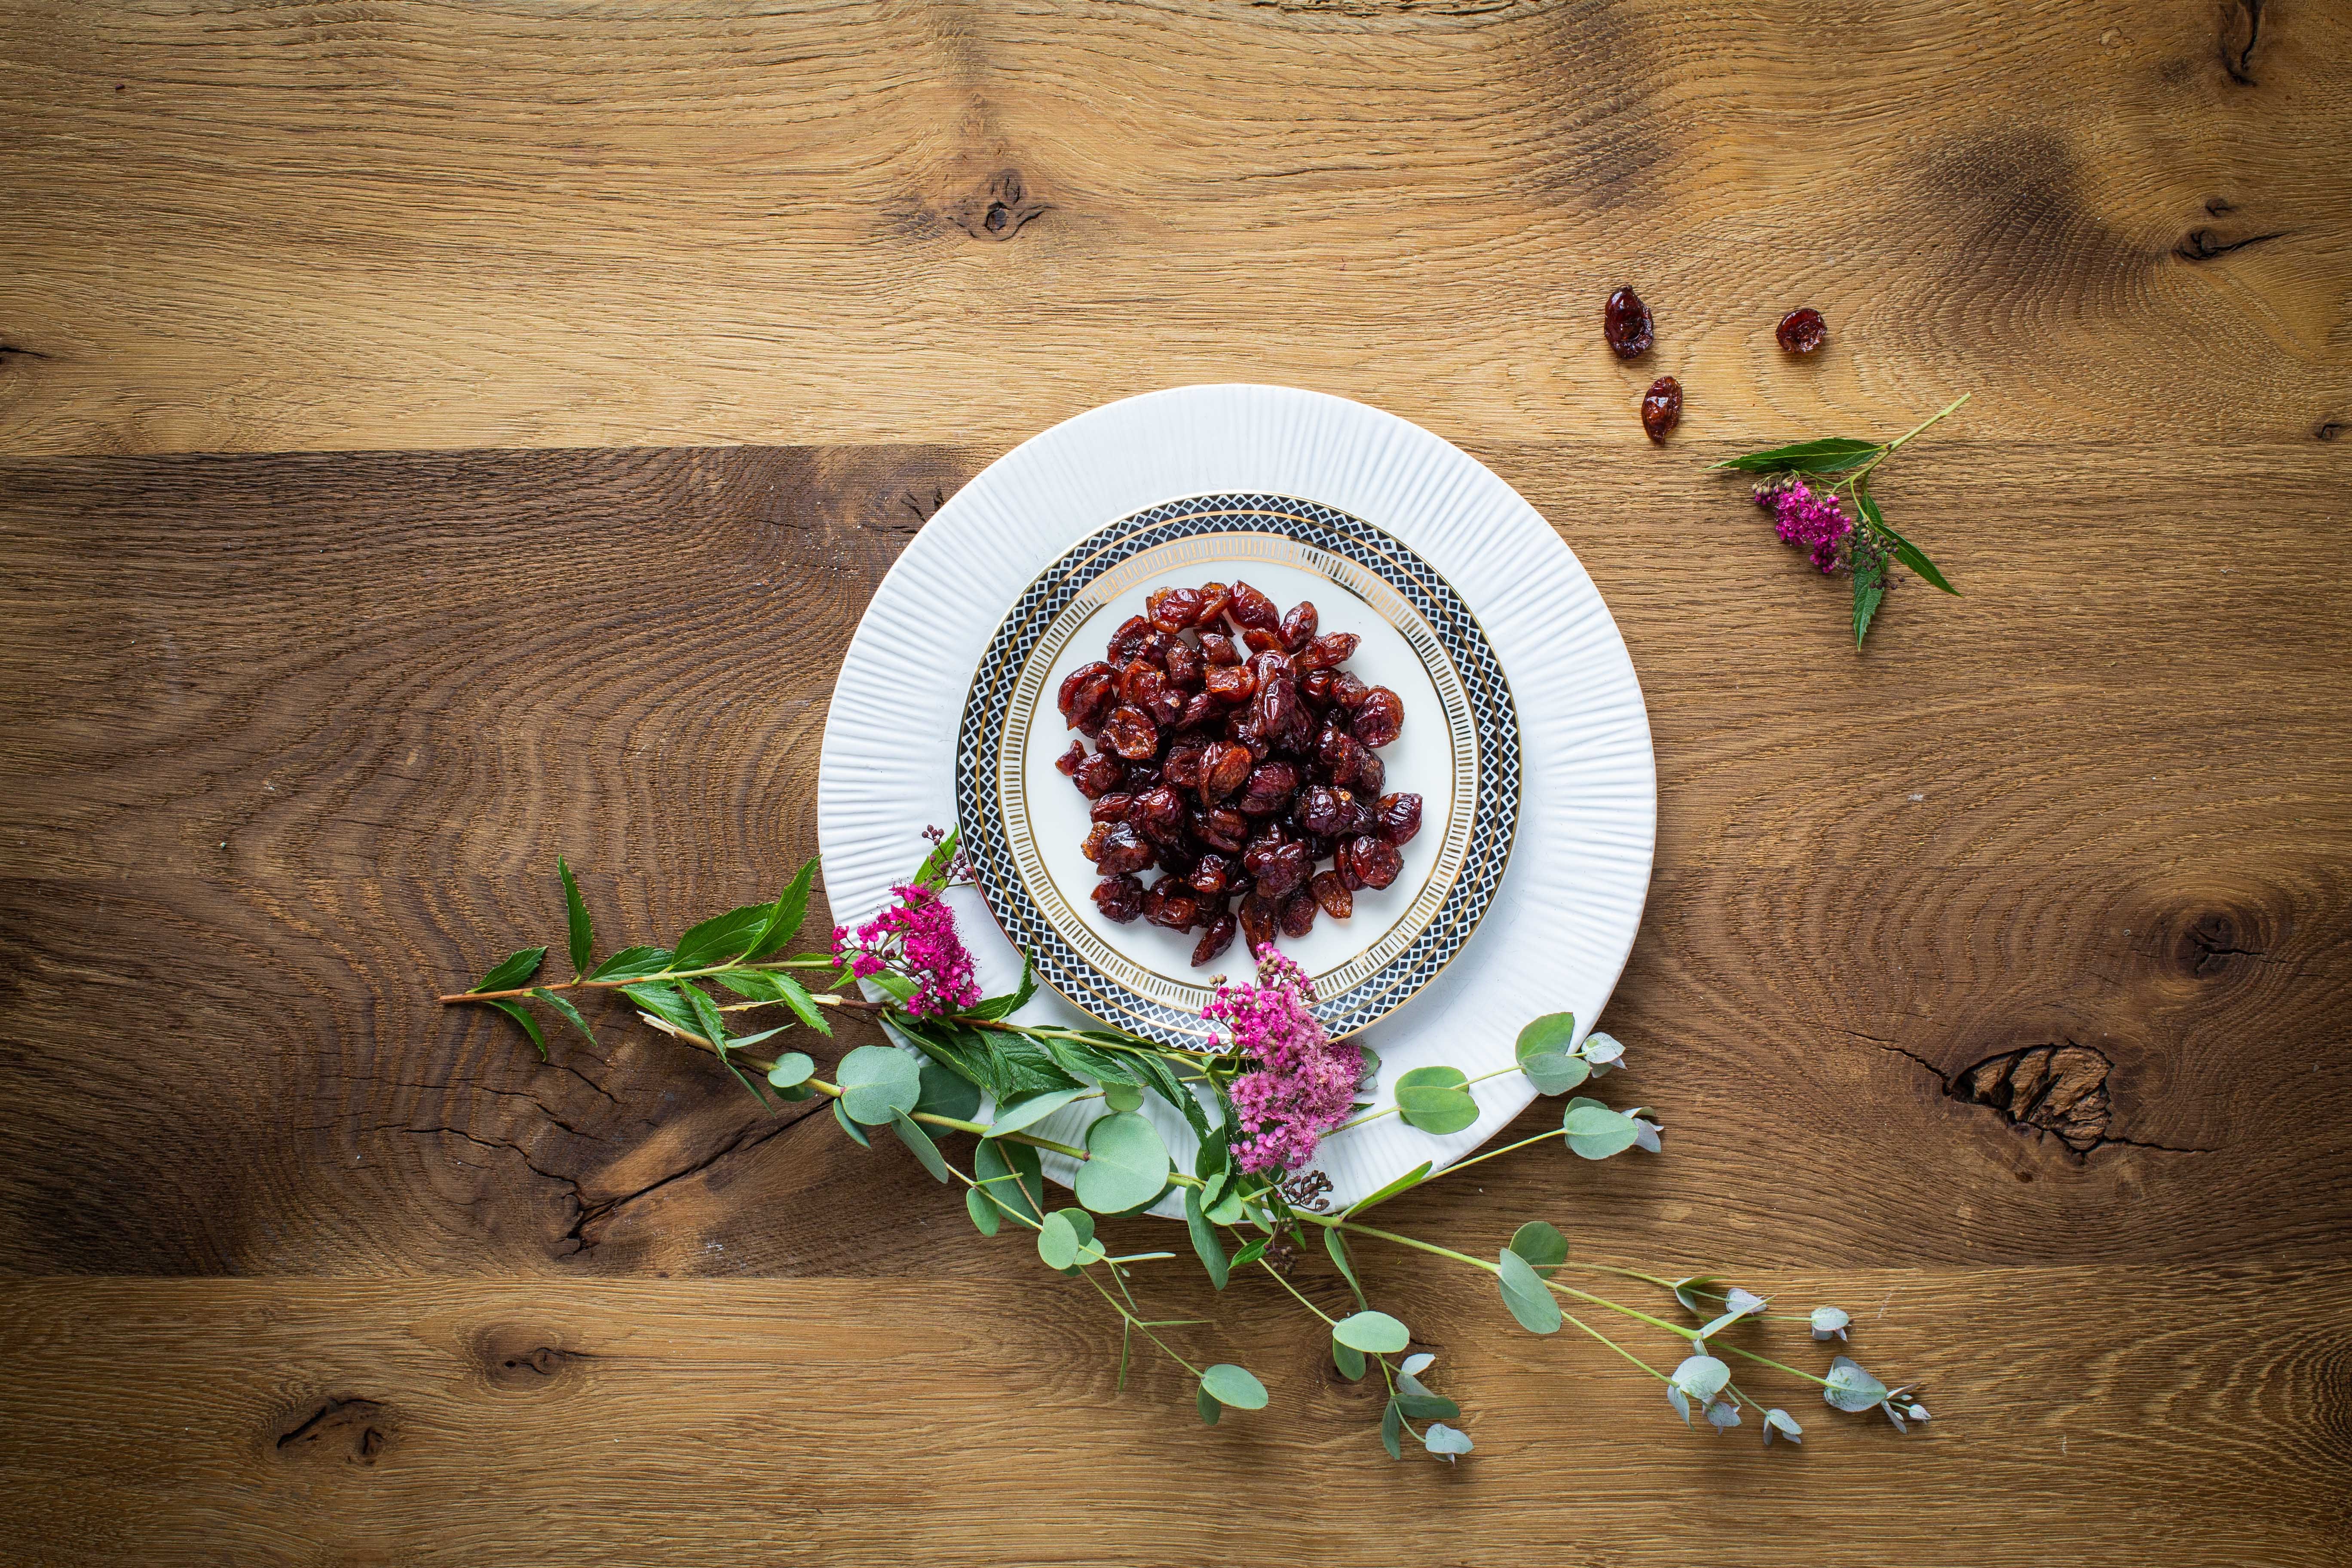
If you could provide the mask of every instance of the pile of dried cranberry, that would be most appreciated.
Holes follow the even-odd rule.
[[[1177,932],[1202,930],[1191,962],[1203,967],[1245,932],[1250,948],[1309,932],[1318,912],[1349,919],[1357,889],[1388,888],[1402,870],[1402,847],[1420,831],[1423,800],[1415,794],[1383,794],[1386,768],[1376,752],[1399,735],[1404,707],[1394,690],[1365,684],[1343,667],[1360,641],[1353,633],[1318,634],[1318,613],[1309,601],[1283,615],[1264,593],[1238,582],[1159,590],[1109,639],[1107,660],[1077,668],[1060,686],[1058,708],[1070,727],[1097,742],[1093,754],[1077,740],[1055,763],[1094,804],[1083,852],[1102,875],[1092,897],[1102,914],[1121,924],[1140,918]],[[1164,874],[1147,887],[1136,874],[1156,866]]]

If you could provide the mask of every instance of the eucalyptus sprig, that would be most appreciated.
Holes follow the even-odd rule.
[[[1910,1388],[1888,1388],[1843,1354],[1818,1376],[1750,1348],[1769,1303],[1713,1276],[1680,1278],[1571,1258],[1568,1237],[1544,1220],[1521,1224],[1493,1260],[1364,1222],[1366,1214],[1404,1193],[1555,1136],[1586,1161],[1663,1147],[1654,1113],[1572,1095],[1557,1129],[1440,1167],[1435,1157],[1335,1214],[1320,1172],[1264,1167],[1247,1141],[1259,1130],[1233,1097],[1235,1081],[1274,1070],[1244,1051],[1243,1028],[1222,1048],[1184,1049],[1118,1030],[1023,1023],[1013,1017],[1036,990],[1028,965],[1016,990],[990,998],[941,979],[970,968],[939,892],[961,867],[948,834],[886,916],[854,935],[836,931],[835,952],[780,957],[803,921],[817,862],[806,864],[776,898],[693,925],[668,947],[629,946],[595,963],[593,923],[568,864],[560,860],[572,980],[537,984],[548,949],[520,949],[444,1004],[489,1005],[516,1022],[546,1058],[535,1002],[596,1042],[572,994],[617,990],[650,1028],[711,1053],[766,1110],[822,1095],[842,1131],[863,1148],[886,1126],[935,1180],[962,1187],[967,1215],[980,1234],[1026,1233],[1045,1268],[1089,1287],[1120,1321],[1119,1386],[1139,1335],[1191,1374],[1202,1420],[1267,1407],[1273,1396],[1255,1373],[1171,1343],[1208,1321],[1148,1315],[1132,1289],[1139,1265],[1175,1258],[1172,1250],[1114,1254],[1097,1233],[1097,1217],[1138,1215],[1179,1194],[1190,1250],[1220,1292],[1242,1271],[1265,1275],[1319,1322],[1341,1378],[1381,1377],[1380,1441],[1397,1458],[1408,1436],[1426,1453],[1450,1462],[1473,1450],[1456,1403],[1423,1381],[1434,1361],[1402,1320],[1372,1305],[1352,1248],[1370,1242],[1490,1275],[1510,1319],[1537,1335],[1571,1327],[1663,1384],[1667,1405],[1690,1426],[1696,1412],[1718,1433],[1757,1414],[1764,1439],[1802,1440],[1800,1423],[1741,1388],[1717,1352],[1817,1386],[1834,1409],[1884,1411],[1899,1430],[1928,1417]],[[1515,1067],[1543,1095],[1565,1096],[1623,1065],[1623,1047],[1562,1013],[1534,1019],[1518,1035]],[[1401,1074],[1388,1107],[1359,1106],[1438,1136],[1468,1127],[1480,1114],[1465,1074],[1439,1066]],[[901,1044],[852,1047],[823,1079],[810,1053],[766,1046],[796,1026],[830,1037],[831,1016],[845,1010],[874,1017]],[[1199,1139],[1191,1172],[1178,1170],[1157,1125],[1139,1110],[1149,1096],[1171,1105]],[[1698,1324],[1693,1327],[1570,1282],[1633,1284],[1669,1299]],[[1671,1370],[1645,1359],[1586,1317],[1633,1324],[1675,1349]],[[1049,1116],[1098,1100],[1101,1111],[1067,1142],[1036,1131]],[[1072,1162],[1074,1205],[1052,1206],[1042,1163],[1046,1152]],[[1304,979],[1276,954],[1261,962],[1259,1000]],[[1827,1307],[1799,1317],[1817,1340],[1846,1337],[1847,1314]],[[738,1034],[738,1015],[781,1006],[787,1022]],[[1320,1279],[1297,1275],[1317,1235],[1334,1274]],[[1379,1061],[1365,1051],[1360,1093],[1378,1079]],[[952,1159],[942,1142],[969,1137],[970,1152]],[[873,933],[887,928],[904,937],[877,946]]]
[[[1875,443],[1847,437],[1829,437],[1764,449],[1710,465],[1709,468],[1769,476],[1755,492],[1759,503],[1776,510],[1783,540],[1812,548],[1814,563],[1826,573],[1845,569],[1853,579],[1853,628],[1859,649],[1889,584],[1887,562],[1897,561],[1936,588],[1958,597],[1958,593],[1923,552],[1887,523],[1870,486],[1871,475],[1897,450],[1969,402],[1966,395],[1890,442]],[[1844,514],[1842,491],[1859,518],[1859,527]],[[1824,478],[1832,481],[1822,489],[1807,481]]]

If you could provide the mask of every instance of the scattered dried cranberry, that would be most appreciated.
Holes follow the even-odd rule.
[[[1423,807],[1423,797],[1417,794],[1391,794],[1379,799],[1376,815],[1381,835],[1391,844],[1401,847],[1415,837],[1421,828]]]
[[[1203,967],[1217,958],[1232,945],[1239,928],[1234,914],[1221,911],[1210,922],[1206,931],[1196,945],[1191,962],[1192,968]]]
[[[1641,406],[1642,422],[1648,437],[1654,443],[1663,443],[1679,422],[1682,405],[1682,393],[1678,381],[1671,375],[1656,379],[1644,395]]]
[[[1133,875],[1120,874],[1104,878],[1093,890],[1093,899],[1098,910],[1106,918],[1121,924],[1132,922],[1141,913],[1145,891],[1140,882]]]
[[[1283,905],[1279,917],[1279,925],[1283,934],[1294,938],[1303,938],[1311,931],[1318,911],[1318,901],[1309,890],[1302,889],[1292,895]]]
[[[1324,870],[1317,874],[1310,881],[1310,891],[1326,914],[1334,920],[1346,920],[1352,916],[1352,894],[1340,874],[1335,870]]]
[[[1784,316],[1778,325],[1776,336],[1780,347],[1790,353],[1803,355],[1817,352],[1826,342],[1825,320],[1816,309],[1801,308]]]
[[[1621,286],[1610,295],[1604,312],[1604,332],[1610,347],[1620,358],[1633,359],[1647,352],[1654,343],[1653,313],[1630,286]]]

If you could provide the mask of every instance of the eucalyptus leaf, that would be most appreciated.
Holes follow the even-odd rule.
[[[1087,1093],[1083,1088],[1069,1088],[1029,1096],[1007,1105],[1000,1104],[993,1114],[989,1135],[995,1136],[1024,1129],[1041,1121]]]
[[[1339,1342],[1369,1353],[1397,1353],[1404,1351],[1410,1342],[1410,1332],[1403,1322],[1389,1314],[1374,1310],[1362,1310],[1341,1320],[1331,1327],[1332,1337]]]
[[[1268,1401],[1267,1392],[1257,1378],[1242,1367],[1229,1363],[1217,1363],[1203,1370],[1201,1380],[1201,1388],[1219,1403],[1238,1409],[1254,1410],[1265,1408]]]
[[[1118,1083],[1104,1086],[1104,1096],[1107,1106],[1115,1112],[1129,1112],[1138,1110],[1143,1102],[1144,1092],[1139,1087],[1130,1084]]]
[[[1570,1256],[1570,1245],[1564,1235],[1548,1222],[1529,1221],[1518,1227],[1508,1245],[1509,1250],[1525,1259],[1538,1276],[1548,1279]]]
[[[1567,1144],[1575,1154],[1589,1160],[1603,1160],[1632,1147],[1639,1139],[1634,1119],[1590,1100],[1572,1100],[1563,1118]]]
[[[891,1122],[892,1129],[934,1179],[944,1184],[951,1180],[950,1171],[928,1132],[903,1111],[896,1114]]]
[[[477,993],[517,989],[535,974],[544,958],[547,949],[543,946],[517,951],[493,967],[472,990]]]
[[[1591,1066],[1580,1057],[1553,1053],[1544,1053],[1521,1058],[1520,1069],[1538,1091],[1549,1097],[1567,1093],[1581,1086],[1591,1075]]]
[[[1172,1165],[1160,1134],[1149,1120],[1135,1112],[1118,1112],[1102,1118],[1088,1125],[1085,1140],[1089,1158],[1080,1165],[1073,1188],[1080,1203],[1097,1213],[1118,1214],[1151,1201],[1167,1186]]]
[[[843,1092],[840,1101],[849,1117],[866,1126],[888,1124],[897,1113],[913,1110],[921,1092],[920,1068],[914,1058],[892,1047],[866,1046],[855,1048],[842,1058],[836,1069],[836,1080]]]
[[[1237,1184],[1234,1184],[1223,1194],[1208,1205],[1206,1211],[1207,1216],[1214,1225],[1230,1226],[1238,1223],[1244,1216],[1245,1210],[1244,1201]]]
[[[1716,1397],[1729,1382],[1729,1370],[1727,1364],[1712,1355],[1695,1354],[1680,1362],[1671,1375],[1672,1384],[1701,1405]]]
[[[1824,1307],[1812,1310],[1809,1320],[1811,1337],[1817,1341],[1825,1341],[1832,1337],[1843,1340],[1848,1337],[1846,1331],[1851,1321],[1849,1314],[1840,1308]]]
[[[980,1107],[981,1089],[950,1069],[930,1059],[919,1064],[919,1089],[916,1111],[961,1121],[973,1121]]]
[[[1687,1426],[1691,1423],[1692,1416],[1691,1403],[1687,1394],[1679,1387],[1669,1382],[1665,1393],[1668,1402]]]
[[[1032,1146],[982,1139],[977,1146],[974,1158],[974,1174],[1004,1206],[1034,1224],[1043,1221],[1041,1206],[1045,1190],[1039,1152]]]
[[[1362,1067],[1355,1089],[1359,1095],[1370,1092],[1375,1084],[1381,1070],[1381,1059],[1377,1052],[1368,1046],[1359,1046]]]
[[[1465,1434],[1442,1422],[1431,1424],[1424,1436],[1424,1447],[1431,1455],[1453,1462],[1457,1456],[1472,1451],[1473,1443]]]
[[[1392,1459],[1401,1459],[1402,1456],[1402,1418],[1400,1407],[1396,1400],[1391,1398],[1385,1407],[1381,1423],[1381,1435],[1382,1445]]]
[[[1625,1047],[1612,1036],[1596,1031],[1587,1036],[1580,1052],[1595,1078],[1613,1068],[1622,1065]]]
[[[1416,1377],[1433,1364],[1436,1358],[1433,1352],[1423,1352],[1406,1357],[1400,1364],[1399,1371],[1402,1376]]]
[[[1335,1226],[1324,1226],[1322,1232],[1326,1250],[1345,1280],[1360,1310],[1368,1309],[1368,1303],[1354,1266],[1350,1250],[1341,1232]]]
[[[975,1187],[967,1190],[965,1196],[968,1214],[975,1226],[983,1236],[992,1237],[998,1234],[1003,1219],[1002,1212],[982,1189]]]
[[[544,987],[535,987],[530,994],[533,997],[545,1003],[572,1026],[593,1044],[597,1043],[595,1035],[575,1005],[566,998]]]
[[[1202,1205],[1200,1190],[1187,1187],[1184,1194],[1184,1211],[1190,1239],[1196,1255],[1217,1289],[1223,1290],[1229,1280],[1230,1262]]]
[[[1479,1114],[1476,1103],[1466,1089],[1467,1079],[1457,1068],[1434,1066],[1413,1069],[1398,1079],[1394,1091],[1401,1116],[1406,1122],[1424,1131],[1443,1135],[1459,1131],[1475,1122]]]
[[[1740,1414],[1736,1405],[1726,1400],[1709,1405],[1706,1410],[1706,1417],[1710,1425],[1719,1432],[1742,1425]]]
[[[567,917],[568,955],[576,977],[585,975],[593,956],[593,922],[573,875],[564,859],[559,856],[559,873],[565,898]]]
[[[1530,1056],[1548,1054],[1569,1054],[1575,1045],[1576,1019],[1571,1012],[1561,1012],[1540,1016],[1524,1026],[1517,1036],[1515,1048],[1517,1058],[1523,1061]]]
[[[645,946],[632,946],[612,954],[589,977],[600,980],[627,979],[661,973],[672,967],[672,955],[667,950]]]
[[[1833,1359],[1827,1375],[1823,1396],[1826,1403],[1842,1411],[1858,1412],[1869,1409],[1885,1400],[1889,1392],[1886,1386],[1850,1358],[1842,1355]]]
[[[1711,1315],[1711,1310],[1696,1293],[1698,1289],[1721,1283],[1716,1277],[1695,1277],[1685,1278],[1675,1282],[1673,1291],[1678,1302],[1695,1316],[1704,1321]]]
[[[841,1099],[835,1098],[832,1103],[832,1112],[836,1121],[851,1139],[862,1147],[871,1150],[870,1139],[864,1129],[852,1120],[845,1111]]]
[[[1768,1447],[1776,1432],[1786,1436],[1789,1441],[1798,1443],[1802,1442],[1802,1429],[1800,1424],[1784,1410],[1773,1408],[1767,1411],[1763,1429],[1764,1441]]]
[[[1196,1390],[1196,1407],[1204,1425],[1214,1426],[1220,1420],[1223,1405],[1213,1397],[1206,1387],[1202,1386]]]
[[[1562,1313],[1553,1295],[1526,1258],[1507,1247],[1499,1252],[1498,1286],[1507,1308],[1522,1327],[1538,1335],[1558,1332],[1563,1321]]]
[[[1360,1380],[1366,1374],[1367,1363],[1363,1352],[1334,1338],[1330,1342],[1330,1352],[1335,1367],[1342,1376],[1350,1381]]]
[[[1082,1252],[1094,1239],[1094,1217],[1083,1211],[1065,1208],[1047,1215],[1038,1234],[1036,1244],[1040,1258],[1051,1268],[1066,1270],[1077,1266]]]
[[[1428,1177],[1433,1168],[1433,1162],[1424,1162],[1350,1206],[1341,1217],[1351,1218],[1419,1184]]]
[[[549,1059],[550,1055],[544,1035],[541,1026],[526,1006],[515,1000],[503,998],[491,1001],[488,1005],[508,1016],[520,1026],[535,1046],[543,1060]]]
[[[771,1086],[779,1089],[789,1089],[806,1083],[814,1073],[814,1063],[809,1056],[797,1052],[790,1052],[779,1057],[766,1076]]]
[[[1397,1403],[1402,1415],[1412,1420],[1449,1420],[1460,1418],[1459,1405],[1451,1399],[1419,1391],[1399,1393]]]

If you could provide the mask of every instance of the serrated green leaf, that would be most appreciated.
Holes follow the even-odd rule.
[[[1230,1262],[1202,1207],[1199,1189],[1186,1188],[1184,1194],[1184,1212],[1190,1239],[1196,1255],[1215,1288],[1222,1291],[1229,1282]]]
[[[981,1188],[970,1188],[965,1194],[968,1215],[982,1235],[992,1237],[998,1234],[1003,1219],[1003,1213]]]
[[[836,1121],[845,1131],[860,1146],[870,1150],[870,1140],[865,1131],[845,1113],[841,1099],[835,1098],[832,1103],[832,1112]]]
[[[916,983],[902,975],[885,971],[867,977],[870,983],[901,1004],[910,1000],[918,988]]]
[[[1516,1320],[1532,1333],[1544,1334],[1556,1333],[1562,1324],[1562,1314],[1556,1300],[1527,1259],[1507,1247],[1498,1254],[1498,1284],[1504,1303]]]
[[[787,943],[803,922],[813,879],[819,862],[814,856],[801,867],[779,898],[769,907],[769,917],[749,945],[747,956],[752,959],[765,958]]]
[[[593,922],[573,875],[563,858],[559,856],[559,873],[565,898],[567,917],[568,953],[576,978],[586,974],[593,956]]]
[[[1336,1341],[1369,1353],[1400,1353],[1410,1344],[1410,1331],[1402,1321],[1387,1313],[1375,1310],[1361,1310],[1334,1324],[1330,1332]]]
[[[816,1005],[808,991],[800,981],[788,974],[772,973],[772,977],[785,1005],[803,1025],[828,1037],[835,1032],[824,1008]]]
[[[888,1124],[898,1113],[913,1110],[921,1092],[920,1069],[916,1058],[892,1047],[864,1046],[848,1052],[839,1062],[835,1078],[843,1092],[839,1101],[850,1118],[866,1126]]]
[[[1477,1105],[1466,1089],[1466,1076],[1453,1067],[1437,1066],[1416,1068],[1400,1077],[1394,1092],[1402,1119],[1417,1129],[1438,1135],[1454,1133],[1472,1125],[1479,1115]]]
[[[1885,558],[1874,544],[1856,540],[1849,548],[1850,573],[1852,581],[1852,625],[1858,650],[1862,646],[1885,591]]]
[[[1525,1259],[1539,1277],[1548,1278],[1569,1258],[1570,1245],[1564,1235],[1548,1222],[1529,1221],[1518,1227],[1508,1245],[1510,1250]]]
[[[1127,1112],[1105,1116],[1087,1126],[1085,1141],[1089,1158],[1079,1166],[1073,1188],[1079,1201],[1087,1209],[1103,1214],[1119,1214],[1152,1202],[1167,1185],[1172,1166],[1164,1142],[1153,1123],[1138,1113]]]
[[[1857,486],[1856,498],[1865,519],[1875,531],[1884,535],[1893,549],[1895,558],[1930,584],[1954,596],[1960,596],[1935,565],[1918,548],[1886,522],[1875,499],[1864,486]]]
[[[541,1027],[525,1005],[512,999],[496,999],[488,1004],[507,1016],[520,1026],[536,1047],[543,1061],[549,1058],[549,1052]]]
[[[695,1030],[714,1046],[720,1063],[757,1102],[773,1110],[760,1087],[736,1065],[731,1057],[732,1046],[727,1035],[725,1020],[716,1003],[698,986],[682,984],[677,988],[696,1019]]]
[[[975,1175],[1004,1206],[1033,1224],[1042,1222],[1045,1187],[1039,1153],[1031,1146],[982,1139],[977,1146],[974,1162]]]
[[[548,951],[544,946],[516,951],[491,969],[473,989],[475,993],[501,991],[519,988],[536,973]]]
[[[635,983],[620,987],[622,994],[644,1010],[677,1027],[696,1033],[698,1020],[677,983],[663,981]]]
[[[1817,472],[1833,472],[1856,467],[1881,449],[1879,444],[1843,437],[1829,437],[1759,450],[1708,466],[1711,470]]]
[[[762,932],[772,907],[767,904],[755,904],[732,910],[695,925],[680,937],[675,951],[675,966],[682,971],[707,967],[740,956]]]
[[[1351,1218],[1419,1184],[1427,1178],[1434,1162],[1423,1162],[1412,1170],[1395,1179],[1352,1205],[1343,1214],[1342,1218]]]
[[[1347,1283],[1360,1309],[1368,1309],[1369,1305],[1356,1272],[1348,1243],[1337,1226],[1324,1226],[1322,1233],[1327,1252]]]
[[[614,953],[593,972],[590,978],[603,980],[624,979],[660,973],[670,968],[672,956],[667,950],[644,946],[633,946]]]
[[[1265,1408],[1268,1401],[1266,1390],[1257,1378],[1242,1367],[1229,1363],[1217,1363],[1205,1369],[1202,1374],[1201,1387],[1219,1403],[1237,1409],[1255,1410]]]
[[[530,994],[534,998],[543,1001],[572,1025],[593,1044],[597,1043],[593,1032],[575,1005],[567,999],[545,987],[535,987]]]
[[[1235,1268],[1244,1268],[1259,1262],[1264,1257],[1270,1241],[1270,1237],[1259,1237],[1247,1242],[1232,1258],[1232,1267]]]
[[[1033,968],[1024,954],[1022,978],[1015,992],[987,998],[967,1010],[968,1015],[992,1020],[1002,1020],[1026,1005],[1035,994],[1037,984]]]
[[[961,830],[951,828],[926,857],[918,870],[915,879],[916,884],[936,891],[943,888],[954,860]]]
[[[895,1132],[935,1179],[943,1184],[952,1180],[950,1170],[932,1140],[922,1127],[903,1111],[896,1114],[890,1123]]]

